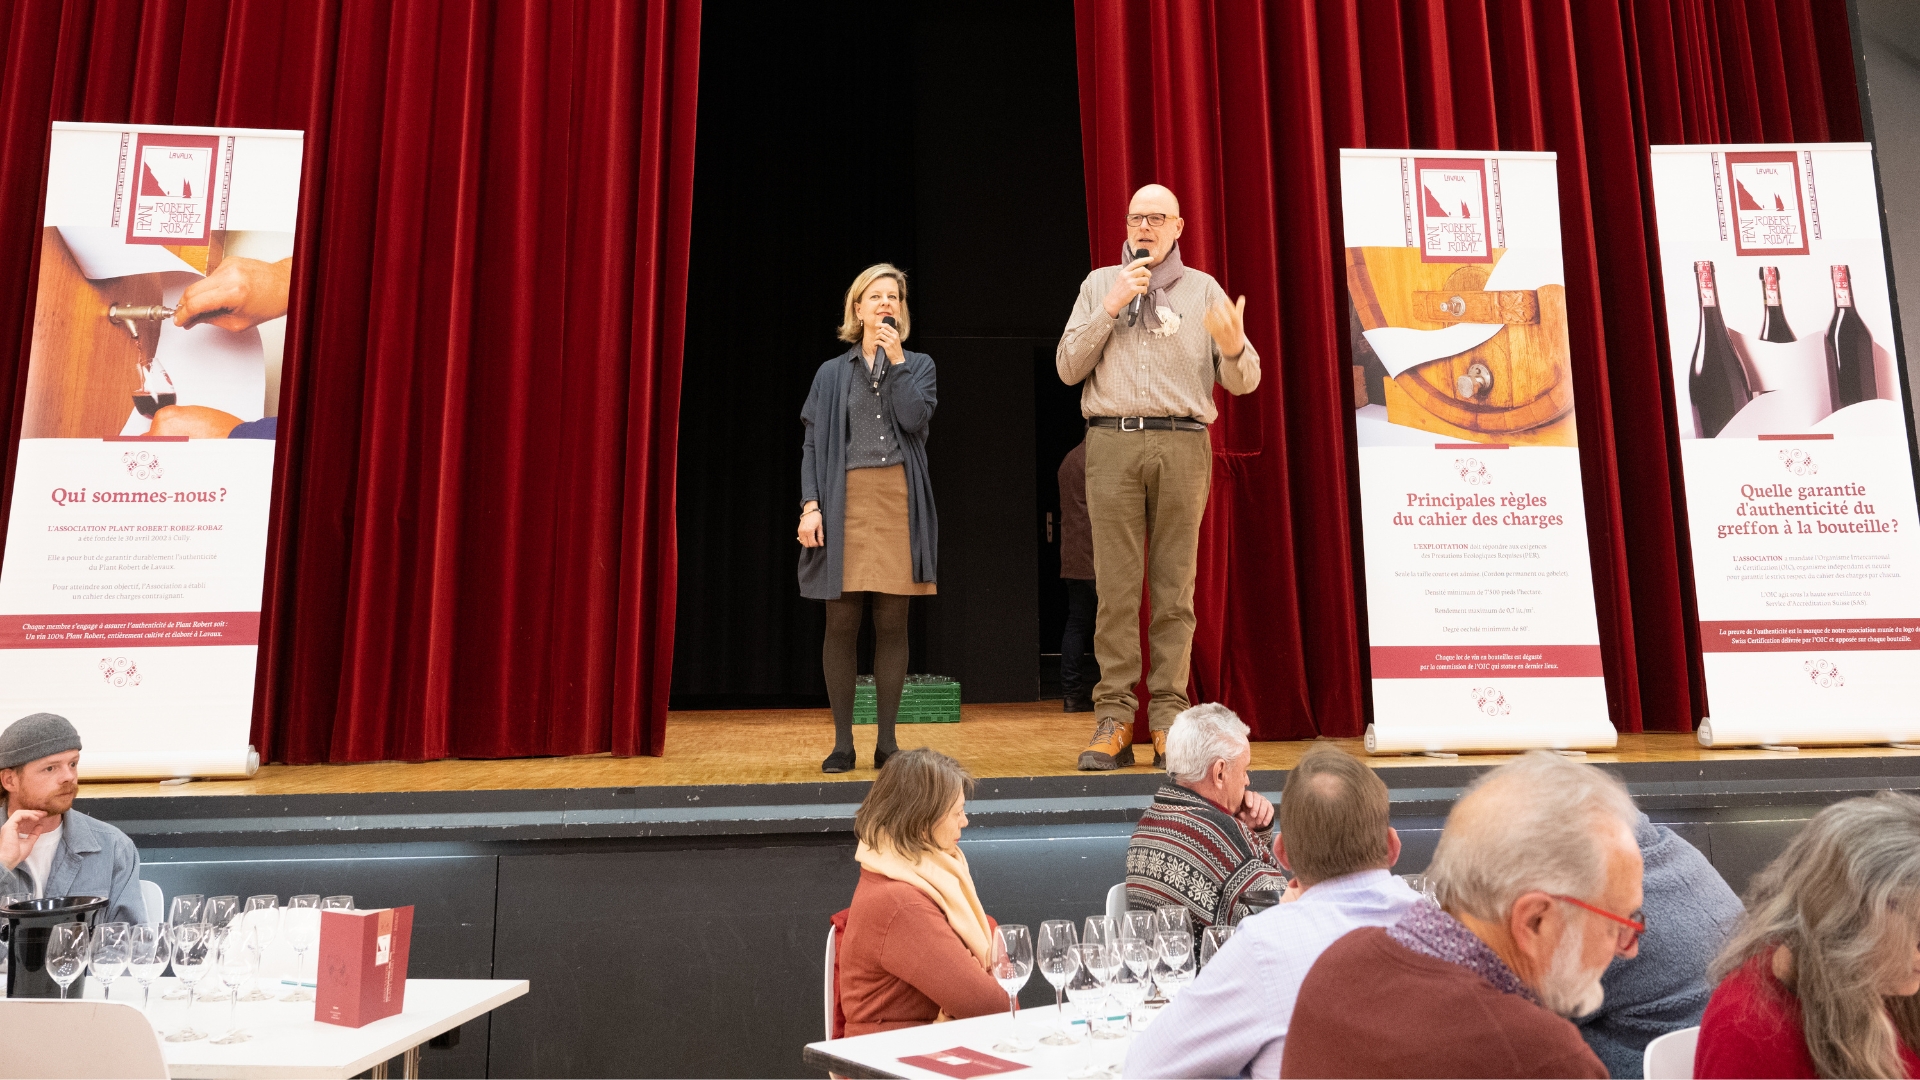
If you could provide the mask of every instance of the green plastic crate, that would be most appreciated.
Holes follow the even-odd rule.
[[[907,675],[896,722],[904,724],[935,723],[955,723],[960,721],[961,687],[957,681],[947,677],[932,675]],[[854,724],[877,724],[876,692],[873,676],[858,677],[853,714]]]

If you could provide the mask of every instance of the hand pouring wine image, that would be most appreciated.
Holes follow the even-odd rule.
[[[23,430],[24,438],[89,438],[143,436],[226,438],[243,424],[255,424],[275,412],[293,240],[292,233],[215,229],[181,244],[131,243],[124,228],[62,225],[43,229],[39,288]]]

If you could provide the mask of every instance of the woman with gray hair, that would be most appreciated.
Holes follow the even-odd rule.
[[[1831,805],[1814,817],[1750,886],[1746,915],[1711,971],[1720,982],[1703,1016],[1693,1075],[1699,1077],[1920,1077],[1920,878],[1920,799],[1902,793],[1884,792]]]

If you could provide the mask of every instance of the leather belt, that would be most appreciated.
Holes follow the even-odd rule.
[[[1143,417],[1139,416],[1123,417],[1095,416],[1086,421],[1091,427],[1116,428],[1122,431],[1165,430],[1205,432],[1207,425],[1190,417]]]

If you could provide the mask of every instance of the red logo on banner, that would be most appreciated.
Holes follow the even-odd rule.
[[[148,480],[160,479],[163,475],[161,464],[157,456],[148,451],[138,451],[122,454],[123,462],[128,472],[137,479]]]
[[[141,133],[138,140],[132,168],[133,193],[128,218],[126,242],[130,244],[156,244],[201,247],[210,243],[214,190],[219,178],[219,137],[153,133]]]
[[[1740,255],[1805,255],[1809,253],[1806,212],[1803,204],[1800,165],[1792,151],[1730,152],[1725,155],[1728,186],[1733,202],[1736,252]]]
[[[1810,475],[1818,472],[1817,464],[1808,452],[1798,447],[1778,452],[1780,459],[1787,470],[1795,475]]]
[[[1414,199],[1418,207],[1422,263],[1489,263],[1493,261],[1490,207],[1485,159],[1415,158],[1416,189]]]
[[[1472,688],[1469,692],[1474,698],[1478,709],[1489,716],[1499,716],[1508,715],[1511,711],[1511,707],[1497,687]]]
[[[1472,486],[1476,486],[1491,483],[1491,475],[1486,465],[1476,458],[1469,457],[1455,460],[1454,465],[1456,470],[1464,481]]]
[[[1837,666],[1824,658],[1804,662],[1804,666],[1813,682],[1823,688],[1833,688],[1843,686],[1845,681]]]
[[[123,687],[141,684],[141,678],[136,665],[129,657],[101,658],[98,665],[106,682],[114,687]]]

